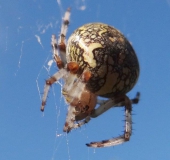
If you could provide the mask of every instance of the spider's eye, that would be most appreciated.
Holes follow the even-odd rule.
[[[88,111],[89,107],[88,105],[87,105],[83,107],[83,109],[85,112]]]

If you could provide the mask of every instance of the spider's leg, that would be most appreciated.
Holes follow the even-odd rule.
[[[98,99],[97,102],[97,103],[101,105],[100,106],[99,108],[101,109],[97,109],[92,113],[91,117],[94,118],[98,116],[109,109],[109,108],[116,107],[120,107],[125,106],[125,102],[123,101],[117,104],[115,105],[117,106],[112,106],[116,104],[113,103],[117,103],[112,100],[102,100]],[[90,116],[88,116],[83,120],[82,121],[75,123],[77,124],[74,124],[73,128],[78,128],[87,123],[91,120]],[[136,97],[130,100],[131,102],[131,104],[137,104],[139,100],[140,94],[141,93],[137,92]],[[107,105],[104,104],[108,103],[107,104]],[[105,105],[105,107],[102,106]]]
[[[133,104],[137,104],[139,101],[140,97],[140,93],[138,92],[137,91],[136,97],[132,99],[131,100],[132,105]],[[108,100],[105,100],[97,99],[97,104],[101,105],[105,105],[103,104],[107,103]],[[118,106],[112,106],[115,107],[120,107],[125,106],[124,102],[125,101],[121,102],[118,104],[116,105]]]
[[[60,70],[51,77],[50,78],[46,80],[46,83],[44,87],[44,93],[42,99],[41,111],[44,111],[44,109],[46,102],[47,97],[50,87],[53,83],[57,81],[61,78],[65,76],[67,74],[67,70],[63,69]]]
[[[81,83],[76,83],[76,86],[75,83],[69,91],[70,94],[71,92],[71,96],[69,96],[65,95],[65,97],[69,104],[70,102],[70,105],[69,105],[67,114],[65,123],[63,131],[65,132],[69,132],[73,129],[75,125],[76,114],[77,110],[76,112],[76,106],[80,104],[79,103],[78,99],[80,99],[81,94],[85,88],[85,84]]]
[[[116,99],[110,99],[106,101],[105,100],[102,104],[101,102],[101,105],[92,112],[90,116],[92,117],[90,118],[95,118],[99,116],[111,108],[118,106],[117,105],[116,101],[114,100]]]
[[[139,101],[140,97],[140,93],[138,91],[136,94],[136,97],[132,99],[130,99],[132,105],[133,104],[137,104]],[[119,103],[118,102],[117,106],[114,107],[121,107],[126,105],[125,102],[126,101],[123,101]]]
[[[90,115],[96,104],[96,95],[92,93],[86,89],[86,83],[89,79],[91,75],[92,74],[88,71],[83,72],[82,76],[78,78],[76,74],[74,74],[75,69],[70,66],[70,72],[69,81],[71,81],[66,83],[70,84],[65,88],[64,89],[63,95],[65,96],[65,98],[70,105],[68,108],[68,111],[64,128],[64,132],[69,132],[71,129],[80,127],[81,126],[89,121],[90,119],[89,115]],[[76,124],[75,122],[84,119],[86,120],[80,122]],[[75,79],[73,78],[74,79],[70,78],[73,76],[74,77],[75,75]],[[72,80],[75,83],[71,83]],[[77,79],[76,80],[76,81],[73,80]]]
[[[64,66],[64,61],[63,63],[60,57],[59,58],[58,47],[57,40],[55,35],[53,34],[51,38],[51,44],[53,52],[53,57],[59,69],[63,68]]]
[[[66,59],[66,44],[65,40],[66,41],[65,39],[68,28],[69,23],[70,19],[70,9],[69,7],[65,13],[63,20],[62,26],[61,27],[61,31],[59,41],[59,46],[58,44],[59,48],[60,54],[61,59],[65,66],[66,62],[67,64]]]
[[[69,105],[67,114],[65,124],[63,130],[65,132],[69,133],[72,129],[74,125],[75,119],[75,115],[76,109],[75,111],[75,106]]]
[[[131,100],[132,105],[133,104],[137,104],[139,102],[140,96],[140,92],[137,92],[136,97],[132,99]]]
[[[63,38],[61,36],[63,35],[65,38],[68,28],[68,26],[70,22],[70,13],[71,15],[70,10],[71,10],[69,7],[65,13],[63,20],[63,22],[61,28],[60,38],[61,38]],[[62,40],[60,39],[59,42],[62,42]]]
[[[84,120],[79,122],[75,124],[74,124],[73,128],[75,129],[80,127],[87,123],[91,120],[90,116],[87,116]]]
[[[100,115],[109,109],[114,106],[119,106],[117,105],[124,104],[125,106],[125,129],[124,134],[118,137],[112,139],[106,140],[99,142],[92,142],[88,144],[85,144],[89,147],[105,147],[114,146],[123,143],[127,141],[129,141],[131,135],[132,129],[132,123],[131,114],[132,106],[132,102],[134,102],[135,101],[131,101],[125,94],[124,96],[120,96],[114,99],[111,99],[109,100],[104,104],[99,107],[95,110],[94,111],[91,115],[92,118],[94,118]]]

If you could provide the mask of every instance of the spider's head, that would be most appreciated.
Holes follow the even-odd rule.
[[[68,103],[69,103],[68,111],[67,115],[66,120],[63,131],[68,133],[69,132],[74,128],[78,128],[80,126],[74,122],[84,120],[84,123],[88,123],[86,122],[86,118],[91,114],[95,107],[97,102],[97,96],[86,89],[85,87],[86,86],[81,83],[79,83],[83,86],[76,87],[71,91],[73,92],[69,92],[66,94],[64,94],[65,98],[66,98]],[[74,92],[74,96],[70,93]],[[80,89],[81,87],[81,91],[80,93]]]

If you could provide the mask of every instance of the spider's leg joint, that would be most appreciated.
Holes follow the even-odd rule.
[[[125,140],[125,141],[129,141],[130,139],[131,134],[129,132],[125,132],[124,136]]]
[[[84,82],[88,82],[92,75],[90,71],[85,71],[83,74],[82,78]]]
[[[46,84],[51,86],[53,83],[57,81],[55,77],[52,76],[50,79],[46,80]]]
[[[65,43],[61,41],[61,44],[60,42],[59,47],[60,51],[66,52],[66,48]]]
[[[43,100],[42,105],[40,110],[43,112],[44,111],[44,107],[46,104],[45,100],[44,102]]]
[[[70,62],[67,64],[67,68],[71,73],[76,74],[78,72],[79,68],[79,67],[78,63],[74,62]]]
[[[66,19],[64,22],[64,25],[68,25],[69,23],[68,19],[67,21]]]

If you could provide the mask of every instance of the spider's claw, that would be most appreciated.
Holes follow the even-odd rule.
[[[86,145],[87,147],[91,147],[90,144],[87,143]]]
[[[46,102],[42,102],[42,105],[40,109],[43,113],[46,103]]]
[[[137,92],[136,96],[133,100],[132,98],[132,103],[134,104],[138,104],[140,97],[140,92]]]
[[[93,147],[97,148],[104,147],[103,141],[101,142],[92,142],[88,144],[85,145],[88,147]]]
[[[93,147],[91,146],[97,143],[95,142],[89,142],[91,143],[86,143],[87,148],[88,147]]]
[[[40,111],[41,110],[43,113],[44,111],[44,107],[41,107]]]
[[[66,122],[63,129],[63,132],[69,133],[70,132],[72,128],[68,126],[70,125]]]

